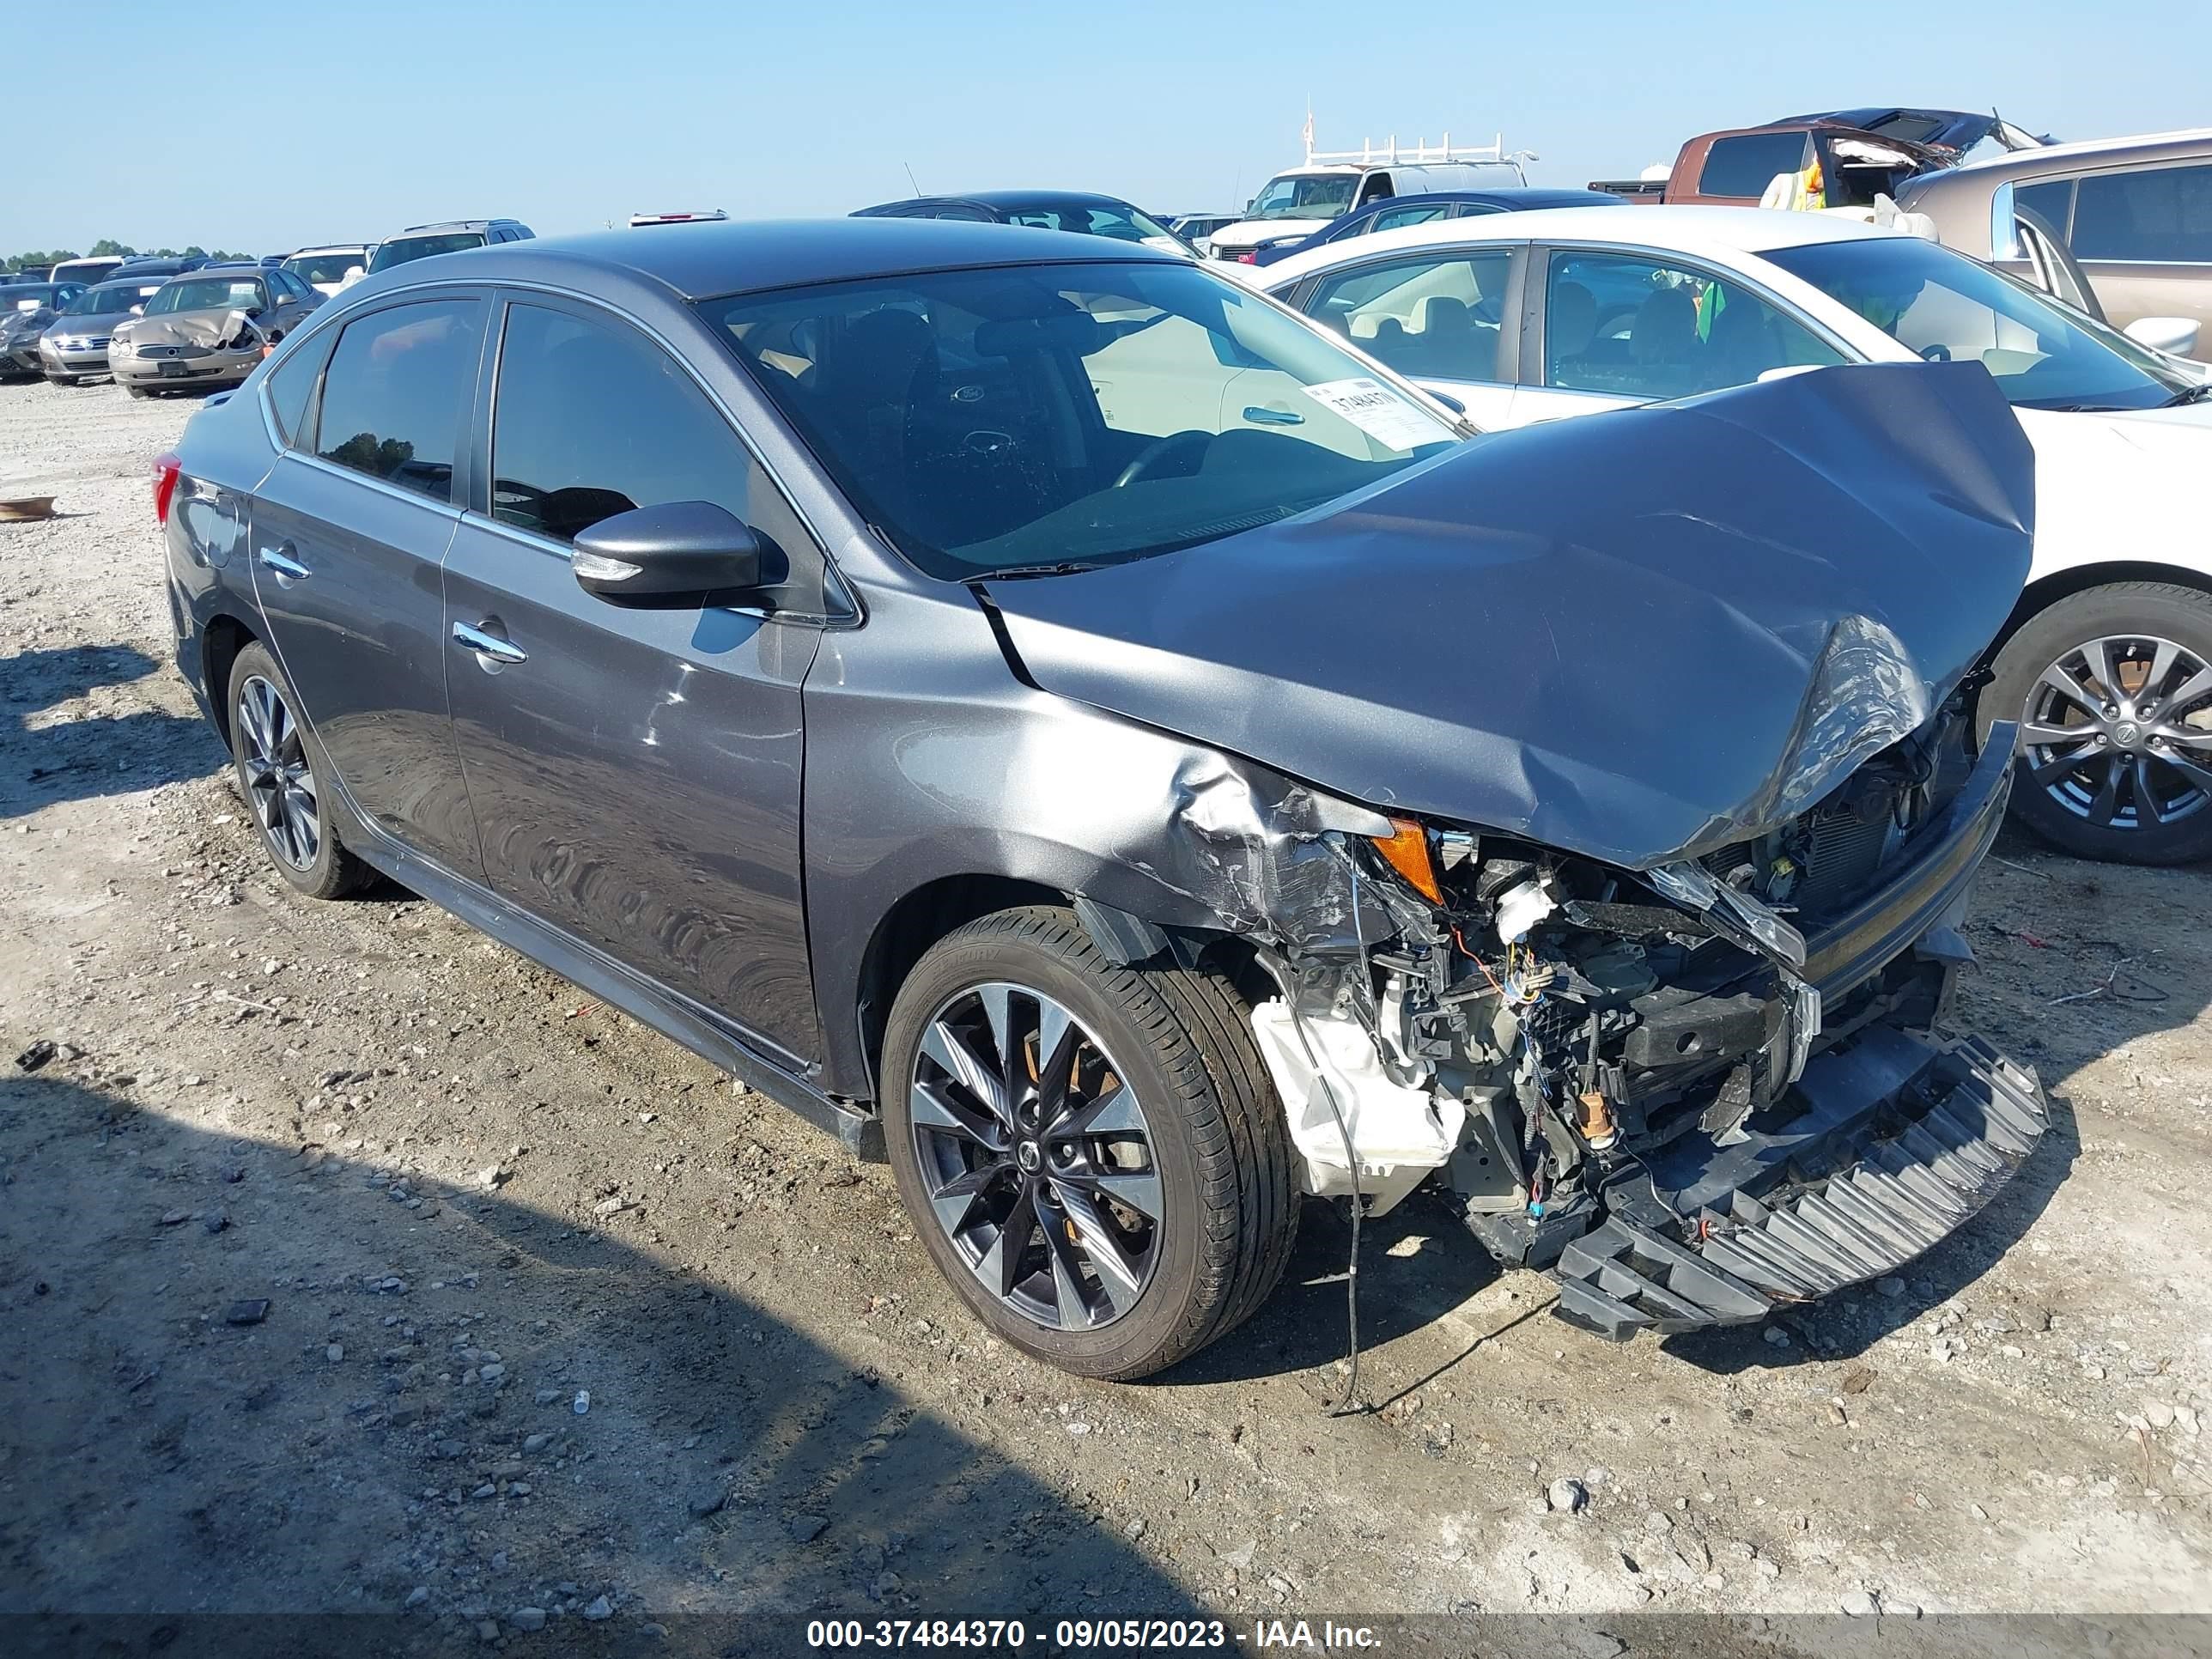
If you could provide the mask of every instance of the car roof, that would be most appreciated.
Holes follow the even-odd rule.
[[[239,280],[265,276],[264,270],[258,265],[234,264],[213,264],[186,271],[174,272],[161,276],[157,285],[162,287],[203,280]],[[145,281],[122,273],[113,280]]]
[[[1504,213],[1475,219],[1441,220],[1330,244],[1267,267],[1266,287],[1278,288],[1306,274],[1392,250],[1462,243],[1540,240],[1609,241],[1686,254],[1753,253],[1813,243],[1885,237],[1897,234],[1838,215],[1731,207],[1680,205],[1641,206],[1625,204],[1618,207],[1557,208]]]
[[[2212,128],[2198,128],[2096,140],[2076,141],[2014,151],[1966,162],[1958,167],[1926,176],[1931,183],[1952,173],[1987,177],[2010,172],[2040,172],[2053,161],[2151,161],[2187,158],[2212,152]]]
[[[1528,212],[1496,212],[1479,219],[1437,219],[1400,230],[1380,230],[1267,266],[1273,272],[1330,265],[1389,248],[1419,248],[1455,241],[1545,241],[1553,236],[1571,241],[1619,241],[1688,254],[1717,249],[1756,255],[1771,248],[1799,248],[1810,241],[1850,241],[1897,234],[1832,212],[1778,212],[1768,208],[1641,208],[1623,203],[1620,208],[1536,208]]]
[[[1052,203],[1127,207],[1130,205],[1126,200],[1099,192],[1051,189],[1000,189],[960,194],[935,199],[964,200],[997,208],[1017,210],[1033,204]]]
[[[313,245],[301,247],[286,256],[287,259],[324,254],[345,252],[362,250],[371,245],[366,242],[350,242],[340,244]]]
[[[408,237],[463,232],[483,232],[494,226],[518,222],[507,218],[485,218],[447,222],[441,222],[410,226],[386,240],[396,240]]]
[[[845,217],[812,220],[697,222],[657,228],[654,236],[641,238],[624,230],[513,242],[411,262],[367,280],[349,292],[382,292],[437,273],[451,277],[465,269],[483,281],[572,278],[583,274],[646,280],[688,300],[803,285],[942,270],[1067,263],[1146,262],[1187,264],[1188,257],[1075,233],[934,219]]]

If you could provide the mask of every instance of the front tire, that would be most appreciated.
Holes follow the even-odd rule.
[[[882,1066],[884,1136],[902,1199],[933,1261],[988,1329],[1018,1349],[1076,1375],[1128,1381],[1168,1368],[1247,1319],[1278,1284],[1294,1241],[1298,1200],[1286,1122],[1250,1033],[1245,1006],[1224,977],[1206,969],[1128,969],[1108,961],[1067,909],[1036,906],[991,915],[955,931],[925,955],[902,986],[888,1023]]]
[[[342,844],[331,823],[328,758],[297,712],[299,701],[272,654],[258,641],[243,647],[234,663],[228,690],[231,742],[236,784],[260,830],[264,848],[276,872],[303,896],[323,899],[336,898],[364,884],[372,872]]]
[[[1982,703],[1984,728],[1995,718],[2019,720],[2021,734],[2012,810],[2021,823],[2060,849],[2087,859],[2169,866],[2212,858],[2212,594],[2172,584],[2123,581],[2091,588],[2058,601],[2023,624],[1998,654]]]

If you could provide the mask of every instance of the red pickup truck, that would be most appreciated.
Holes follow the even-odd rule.
[[[1755,206],[1776,175],[1802,173],[1818,161],[1826,206],[1871,205],[1877,193],[1893,194],[1905,179],[1958,164],[1971,155],[2035,147],[2052,142],[2014,127],[1995,113],[1871,107],[1791,117],[1758,126],[1709,132],[1686,141],[1664,180],[1592,181],[1590,188],[1616,194],[1632,203]]]

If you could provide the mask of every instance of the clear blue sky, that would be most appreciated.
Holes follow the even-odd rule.
[[[907,166],[927,191],[1042,184],[1107,191],[1160,212],[1235,205],[1272,171],[1294,162],[1309,95],[1322,149],[1424,133],[1535,149],[1538,184],[1631,175],[1698,131],[1819,108],[1890,101],[2001,110],[2021,125],[2077,138],[2212,123],[2202,69],[2212,41],[2207,0],[2148,0],[2103,13],[2034,0],[1962,7],[1754,3],[1404,4],[1042,0],[1027,6],[828,0],[766,7],[696,0],[199,0],[174,12],[154,0],[76,0],[13,15],[6,145],[19,163],[0,199],[0,252],[94,241],[282,251],[313,240],[375,239],[406,223],[460,216],[513,215],[544,234],[591,228],[636,210],[723,206],[737,217],[836,212],[908,194]]]

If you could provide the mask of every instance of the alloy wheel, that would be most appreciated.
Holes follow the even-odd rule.
[[[2173,641],[2145,635],[2091,639],[2045,667],[2028,695],[2019,738],[2033,780],[2064,809],[2099,827],[2124,831],[2153,829],[2205,811],[2212,799],[2212,665]]]
[[[1160,1256],[1164,1189],[1144,1109],[1122,1072],[1096,1036],[1052,997],[1018,984],[991,981],[959,993],[939,1007],[925,1027],[909,1081],[910,1117],[915,1157],[935,1221],[986,1291],[1018,1317],[1048,1329],[1080,1332],[1109,1325],[1137,1304]]]
[[[237,714],[241,770],[250,802],[271,849],[295,871],[313,868],[322,844],[317,786],[305,748],[301,730],[279,688],[257,674],[246,679],[240,689]]]

